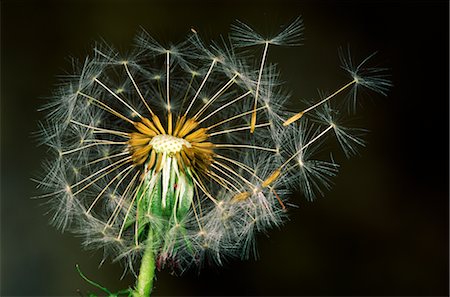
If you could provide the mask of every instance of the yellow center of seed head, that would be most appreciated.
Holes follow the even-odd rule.
[[[184,139],[165,134],[159,134],[152,138],[153,139],[149,142],[153,147],[156,153],[166,153],[170,155],[172,155],[176,153],[181,151],[184,144],[188,148],[192,147],[190,143]]]
[[[207,141],[209,136],[206,128],[198,128],[198,123],[193,119],[187,119],[183,116],[178,118],[174,127],[172,127],[172,120],[171,113],[169,113],[167,131],[162,125],[158,117],[154,114],[151,119],[143,118],[141,122],[134,123],[136,131],[129,133],[128,149],[135,166],[141,165],[145,163],[146,168],[150,169],[154,168],[157,173],[163,168],[164,156],[175,158],[179,168],[183,171],[186,168],[207,172],[210,164],[213,162],[214,152],[214,144]]]

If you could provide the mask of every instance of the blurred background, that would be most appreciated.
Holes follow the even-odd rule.
[[[304,46],[296,48],[272,48],[268,60],[278,64],[287,89],[292,91],[293,98],[317,98],[317,89],[333,91],[347,80],[340,67],[336,48],[350,44],[355,59],[361,60],[376,50],[375,64],[390,68],[394,87],[388,97],[366,96],[355,125],[372,131],[366,137],[368,145],[359,156],[348,160],[337,154],[341,168],[332,191],[311,203],[295,193],[291,200],[300,207],[290,209],[290,220],[280,229],[258,237],[259,260],[230,260],[222,267],[206,267],[199,273],[194,269],[179,277],[164,270],[158,273],[153,295],[266,295],[270,296],[339,295],[449,295],[448,215],[449,158],[448,1],[242,1],[217,1],[1,1],[1,296],[79,296],[77,292],[95,291],[77,275],[75,264],[79,264],[86,275],[113,291],[132,285],[135,279],[128,274],[120,281],[123,269],[120,265],[107,262],[98,269],[103,253],[82,250],[79,239],[68,233],[62,234],[49,225],[42,201],[29,199],[37,193],[30,178],[37,175],[46,150],[36,146],[32,134],[43,115],[37,111],[58,81],[57,76],[71,71],[69,56],[81,58],[88,54],[93,43],[102,39],[123,50],[128,49],[137,30],[142,26],[160,41],[181,41],[192,27],[206,38],[215,39],[228,33],[230,24],[239,19],[263,31],[273,31],[302,14],[306,28]]]

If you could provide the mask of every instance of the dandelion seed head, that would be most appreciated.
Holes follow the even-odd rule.
[[[190,143],[184,139],[165,134],[163,135],[158,135],[152,138],[152,139],[149,144],[152,145],[155,152],[160,153],[174,154],[180,152],[182,149],[183,145],[184,145],[189,148],[192,147]]]
[[[125,261],[131,272],[145,249],[152,248],[160,267],[168,266],[184,271],[186,267],[208,263],[222,264],[228,257],[256,255],[255,234],[281,225],[286,217],[286,201],[291,188],[300,189],[309,200],[322,195],[330,188],[338,167],[333,160],[319,160],[316,155],[333,133],[347,157],[356,154],[356,147],[364,144],[357,130],[341,126],[341,114],[324,97],[298,116],[285,109],[291,95],[284,90],[277,67],[270,58],[271,46],[298,46],[302,40],[303,24],[299,17],[273,36],[264,36],[242,22],[234,24],[229,38],[207,44],[194,29],[183,43],[162,45],[144,30],[136,36],[135,48],[124,54],[105,44],[97,44],[89,57],[79,63],[74,60],[74,75],[66,77],[43,108],[47,115],[37,135],[49,149],[49,160],[45,161],[38,187],[52,209],[52,222],[62,230],[69,229],[83,237],[85,248],[104,248],[104,256],[116,261]],[[389,83],[381,71],[363,67],[367,59],[355,67],[346,56],[342,61],[344,70],[354,79],[347,87],[358,87],[386,93]],[[261,55],[249,55],[244,47],[260,47]],[[286,123],[288,118],[293,116],[293,121]]]

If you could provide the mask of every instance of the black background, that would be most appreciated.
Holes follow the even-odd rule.
[[[135,282],[130,274],[120,281],[122,269],[119,264],[106,263],[97,270],[102,253],[82,251],[79,239],[67,233],[61,234],[49,225],[40,202],[29,198],[36,194],[31,177],[35,176],[45,155],[44,148],[37,148],[31,135],[43,115],[37,111],[57,81],[56,75],[71,71],[67,56],[84,58],[93,42],[102,38],[122,49],[127,49],[140,25],[149,30],[156,39],[164,41],[181,41],[191,27],[210,39],[227,33],[232,22],[239,19],[262,29],[275,29],[302,14],[306,26],[304,46],[297,48],[276,48],[270,52],[269,61],[278,63],[293,97],[316,98],[316,88],[332,91],[347,80],[339,69],[337,47],[350,44],[356,58],[363,58],[374,51],[379,51],[375,61],[391,69],[394,87],[387,98],[376,96],[366,99],[357,124],[372,131],[367,137],[368,144],[359,157],[348,160],[337,157],[342,166],[334,188],[326,196],[310,203],[298,194],[291,198],[301,207],[290,210],[290,219],[283,228],[258,237],[260,259],[245,261],[231,260],[222,267],[189,272],[177,277],[166,271],[158,272],[154,295],[448,295],[448,136],[449,85],[448,74],[448,1],[180,1],[59,1],[1,1],[1,294],[20,296],[66,296],[93,289],[80,279],[75,270],[76,262],[87,275],[112,290],[119,290]]]

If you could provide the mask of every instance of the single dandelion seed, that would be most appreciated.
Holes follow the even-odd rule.
[[[75,73],[56,92],[51,102],[44,106],[47,116],[41,126],[40,136],[52,155],[44,164],[44,173],[37,186],[44,193],[36,198],[46,199],[53,208],[52,222],[61,230],[70,229],[84,237],[84,247],[101,248],[116,261],[124,261],[132,272],[138,271],[136,286],[126,292],[137,297],[150,296],[155,269],[167,268],[182,271],[194,265],[200,266],[206,261],[221,264],[226,257],[238,255],[247,258],[255,251],[255,234],[280,225],[286,216],[286,198],[291,188],[301,189],[307,199],[312,199],[330,189],[333,177],[337,172],[338,166],[331,157],[329,161],[316,159],[316,152],[330,136],[335,136],[347,157],[357,153],[356,147],[364,144],[357,130],[340,126],[345,112],[331,107],[345,92],[351,96],[350,107],[355,109],[356,89],[362,87],[385,95],[390,85],[382,69],[365,67],[371,56],[356,66],[348,53],[341,53],[342,67],[351,76],[350,80],[335,91],[294,114],[284,109],[289,96],[283,91],[275,65],[269,59],[269,46],[298,46],[302,40],[303,22],[298,18],[273,37],[264,37],[242,22],[233,25],[230,38],[207,45],[200,39],[197,28],[192,30],[186,41],[176,45],[163,46],[144,31],[137,36],[137,49],[124,56],[110,46],[97,44],[92,55],[75,68]],[[249,57],[243,47],[262,46],[262,55]],[[84,279],[111,295],[108,290],[90,281],[80,272]]]

